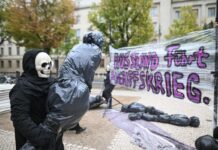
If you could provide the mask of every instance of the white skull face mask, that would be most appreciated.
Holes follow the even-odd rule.
[[[39,52],[41,53],[38,53],[35,59],[35,65],[38,76],[42,78],[49,78],[51,72],[52,66],[52,61],[50,57],[47,53],[43,52]]]

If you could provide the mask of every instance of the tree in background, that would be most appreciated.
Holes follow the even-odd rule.
[[[59,47],[54,50],[56,51],[53,51],[57,54],[60,54],[61,51],[61,54],[67,54],[73,47],[75,45],[79,43],[79,38],[76,37],[76,33],[75,30],[71,29],[68,34],[65,38],[61,43]]]
[[[3,42],[10,39],[10,37],[6,31],[5,28],[5,17],[4,15],[5,9],[7,5],[8,0],[1,0],[0,3],[0,45],[4,43]]]
[[[152,21],[150,17],[150,9],[152,5],[152,0],[101,0],[99,7],[95,6],[93,11],[89,15],[89,19],[94,26],[102,32],[107,38],[107,44],[111,43],[110,44],[116,48],[135,45],[142,44],[150,41],[153,36],[154,31]]]
[[[7,8],[5,14],[6,18],[6,28],[10,35],[12,35],[18,45],[27,47],[28,48],[43,48],[46,52],[50,53],[51,49],[60,46],[61,42],[66,37],[70,30],[70,28],[74,22],[73,13],[74,9],[74,5],[73,5],[71,0],[15,0],[11,0]]]
[[[194,12],[191,6],[185,6],[180,8],[180,18],[176,20],[173,21],[172,25],[171,25],[169,30],[169,34],[165,36],[167,40],[168,39],[178,37],[184,36],[185,35],[190,32],[199,30],[202,29],[198,26],[197,21],[197,16],[195,10]]]
[[[214,22],[212,20],[208,23],[204,23],[203,29],[205,30],[209,29],[214,28]]]

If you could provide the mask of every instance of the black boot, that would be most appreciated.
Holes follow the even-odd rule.
[[[74,131],[75,129],[76,133],[76,134],[80,134],[82,132],[86,130],[86,128],[82,128],[79,124],[79,122],[76,126],[68,130]]]
[[[111,96],[108,100],[108,109],[112,109],[112,98]]]
[[[77,129],[76,130],[76,134],[79,134],[87,129],[84,127],[85,128],[80,127]]]

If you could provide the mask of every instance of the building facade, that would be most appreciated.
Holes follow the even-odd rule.
[[[206,23],[207,24],[212,21],[214,22],[215,20],[216,8],[216,0],[153,0],[153,5],[150,11],[150,14],[152,18],[157,42],[160,42],[165,40],[165,34],[166,36],[169,32],[169,28],[172,23],[174,20],[179,18],[180,16],[180,8],[184,6],[192,6],[197,15],[197,23],[201,26],[202,26]],[[76,31],[78,37],[82,40],[82,35],[93,28],[91,24],[88,19],[88,15],[91,10],[93,4],[94,2],[97,6],[100,2],[100,0],[92,0],[88,1],[84,0],[75,0],[76,7],[75,16],[76,20],[76,24],[73,27]]]
[[[153,0],[153,5],[150,11],[150,14],[152,18],[155,31],[156,39],[157,43],[165,40],[164,38],[169,32],[169,28],[172,23],[174,19],[178,19],[180,16],[180,8],[183,6],[192,6],[194,11],[196,11],[198,24],[202,26],[206,23],[213,21],[215,21],[216,7],[216,0]],[[0,72],[14,72],[18,71],[22,72],[22,57],[25,51],[25,48],[16,46],[15,44],[7,40],[3,45],[0,45]],[[84,34],[88,31],[93,30],[93,25],[89,22],[88,15],[92,8],[93,4],[99,5],[101,0],[72,0],[75,2],[76,8],[74,13],[76,22],[73,27],[76,31],[76,35],[81,41]],[[100,66],[97,71],[99,73],[105,72],[105,66],[109,63],[109,59],[107,55],[103,54],[103,58]],[[60,57],[58,56],[53,56],[55,61],[56,67],[60,66],[63,61],[63,55],[61,57],[61,61],[57,61]],[[59,69],[55,68],[52,72],[56,72]]]
[[[6,41],[1,45],[0,46],[0,72],[5,73],[10,73],[19,71],[19,73],[22,69],[22,59],[24,52],[25,54],[25,49],[24,47],[20,47],[15,44],[14,41],[8,40],[10,41]]]
[[[100,2],[100,0],[75,0],[75,4],[76,6],[74,14],[75,16],[75,21],[76,21],[74,25],[73,24],[73,29],[77,30],[76,31],[76,35],[80,40],[81,42],[82,40],[82,38],[84,34],[88,31],[92,30],[93,28],[88,18],[88,14],[89,14],[92,8],[93,4],[99,4]]]
[[[151,16],[153,20],[153,23],[157,38],[157,41],[160,42],[165,40],[165,34],[166,36],[169,32],[169,28],[175,19],[178,19],[180,16],[180,8],[184,6],[192,6],[193,10],[196,12],[197,18],[197,22],[202,28],[204,24],[209,24],[212,20],[213,22],[215,21],[216,9],[216,0],[153,0],[153,5],[151,9]]]

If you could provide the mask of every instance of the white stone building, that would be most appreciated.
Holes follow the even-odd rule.
[[[157,42],[164,41],[164,35],[168,34],[169,28],[175,18],[176,20],[180,15],[180,7],[187,6],[191,5],[197,14],[198,20],[199,25],[203,25],[204,23],[208,23],[211,21],[215,21],[216,7],[216,0],[153,0],[153,5],[150,12],[153,22],[154,27],[156,34],[156,38]],[[11,72],[22,71],[22,57],[24,53],[24,47],[18,47],[12,43],[6,42],[2,45],[0,45],[0,72]],[[99,4],[101,0],[73,0],[76,5],[75,15],[76,23],[72,26],[76,31],[76,35],[81,41],[84,34],[85,33],[93,28],[91,24],[88,19],[88,15],[91,10],[93,3]],[[100,73],[106,72],[104,68],[108,61],[108,57],[104,55],[100,67],[97,71]],[[53,58],[58,59],[58,55]]]
[[[169,28],[172,23],[174,19],[178,19],[180,15],[180,8],[183,6],[192,6],[193,10],[196,11],[198,24],[202,26],[206,23],[208,23],[212,21],[214,22],[215,21],[216,7],[216,0],[153,0],[153,5],[151,9],[151,14],[153,21],[154,26],[156,33],[158,42],[164,40],[164,36],[168,34],[169,32]]]
[[[159,41],[163,41],[164,40],[164,36],[168,34],[170,25],[171,25],[174,19],[178,19],[180,14],[180,8],[183,6],[192,6],[194,11],[196,11],[197,15],[197,21],[199,25],[203,26],[205,24],[203,23],[208,23],[212,21],[215,21],[216,5],[216,0],[153,0],[153,5],[150,12],[152,18],[155,31],[157,36],[157,40]],[[91,7],[93,3],[99,4],[101,0],[75,0],[76,7],[75,16],[77,21],[75,25],[73,27],[77,32],[77,36],[81,39],[82,35],[86,32],[92,28],[92,26],[89,21],[88,18],[88,14],[91,10]]]
[[[13,42],[9,41],[5,41],[1,46],[0,44],[0,72],[9,73],[15,72],[17,71],[21,71],[22,69],[22,58],[25,51],[25,48],[23,47],[15,46],[17,45]]]
[[[82,41],[82,36],[88,31],[92,29],[92,27],[88,18],[88,15],[91,10],[92,7],[94,3],[97,4],[99,4],[101,0],[75,0],[76,9],[75,10],[75,18],[76,22],[75,23],[73,26],[73,28],[76,30],[76,34],[78,38]]]

